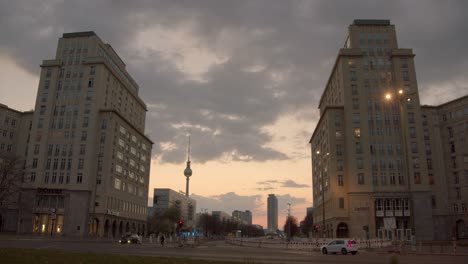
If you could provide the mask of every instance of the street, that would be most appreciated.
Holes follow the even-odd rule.
[[[279,249],[268,249],[262,248],[242,247],[227,245],[222,241],[214,241],[206,242],[194,248],[186,247],[168,247],[162,248],[156,244],[145,243],[141,245],[121,245],[115,242],[86,240],[54,239],[39,237],[6,237],[0,237],[0,248],[28,248],[42,250],[60,250],[74,252],[86,252],[129,255],[169,257],[177,257],[195,259],[216,260],[246,262],[250,263],[254,262],[269,263],[337,263],[341,262],[352,263],[389,263],[391,254],[360,251],[357,255],[323,255],[318,252],[310,252]],[[432,255],[397,255],[401,263],[422,263],[426,264],[435,263],[468,263],[468,256]]]

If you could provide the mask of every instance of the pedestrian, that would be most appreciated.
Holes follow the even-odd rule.
[[[161,235],[160,240],[161,246],[164,247],[164,243],[165,239],[164,235]]]

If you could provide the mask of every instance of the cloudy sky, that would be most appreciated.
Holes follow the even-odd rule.
[[[140,95],[148,106],[147,131],[154,142],[150,188],[186,189],[183,173],[188,131],[192,135],[193,173],[190,192],[198,201],[198,209],[223,210],[229,213],[236,209],[253,211],[255,223],[266,226],[266,199],[269,192],[279,196],[280,226],[284,223],[287,203],[292,203],[292,214],[301,219],[305,216],[305,208],[312,205],[310,155],[308,141],[319,117],[317,108],[319,99],[339,49],[343,45],[348,26],[355,19],[389,19],[396,25],[399,47],[414,49],[420,96],[422,104],[439,104],[468,93],[468,17],[468,1],[286,1],[282,0],[246,1],[201,1],[99,1],[14,1],[0,0],[0,102],[19,110],[33,109],[38,83],[39,65],[43,59],[54,58],[58,38],[65,32],[94,30],[105,42],[110,43],[126,63],[129,72],[140,85]]]

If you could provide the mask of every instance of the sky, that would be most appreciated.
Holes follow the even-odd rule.
[[[310,1],[256,0],[221,1],[217,0],[163,1],[84,0],[80,1],[0,1],[0,102],[20,111],[32,110],[34,106],[42,60],[54,58],[58,39],[64,32],[95,31],[102,40],[112,45],[127,66],[127,70],[140,86],[140,97],[147,103],[146,132],[154,142],[150,178],[150,197],[154,188],[185,190],[184,170],[187,150],[187,133],[191,134],[193,175],[190,180],[190,195],[198,201],[197,210],[221,210],[230,213],[234,210],[252,210],[254,223],[266,226],[266,203],[269,192],[276,194],[279,201],[279,227],[283,226],[287,212],[287,203],[291,203],[291,214],[301,220],[305,217],[307,207],[312,207],[312,183],[309,141],[319,117],[318,103],[338,52],[344,43],[348,26],[356,19],[389,19],[396,26],[399,48],[413,48],[421,103],[436,105],[468,94],[468,28],[468,1],[432,1],[428,0],[396,1]]]

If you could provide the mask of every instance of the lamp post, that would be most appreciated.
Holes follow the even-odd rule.
[[[292,223],[290,215],[291,206],[291,203],[287,203],[288,207],[288,216],[287,220],[288,226],[288,240],[291,240],[291,221]]]
[[[414,215],[412,194],[410,176],[410,168],[409,170],[410,162],[408,148],[407,144],[408,144],[407,136],[406,119],[405,102],[411,102],[410,94],[405,95],[404,91],[400,88],[394,97],[390,92],[385,95],[385,99],[390,102],[395,96],[395,99],[399,105],[400,116],[401,130],[403,141],[405,159],[406,163],[407,185],[409,201],[409,208],[411,231],[412,234],[415,238],[415,228]]]
[[[321,164],[320,167],[320,173],[321,185],[322,203],[322,237],[325,237],[325,184],[323,170],[323,164]],[[318,149],[316,152],[318,158],[320,158],[320,153],[321,153]],[[328,152],[324,155],[329,156],[329,154]]]

